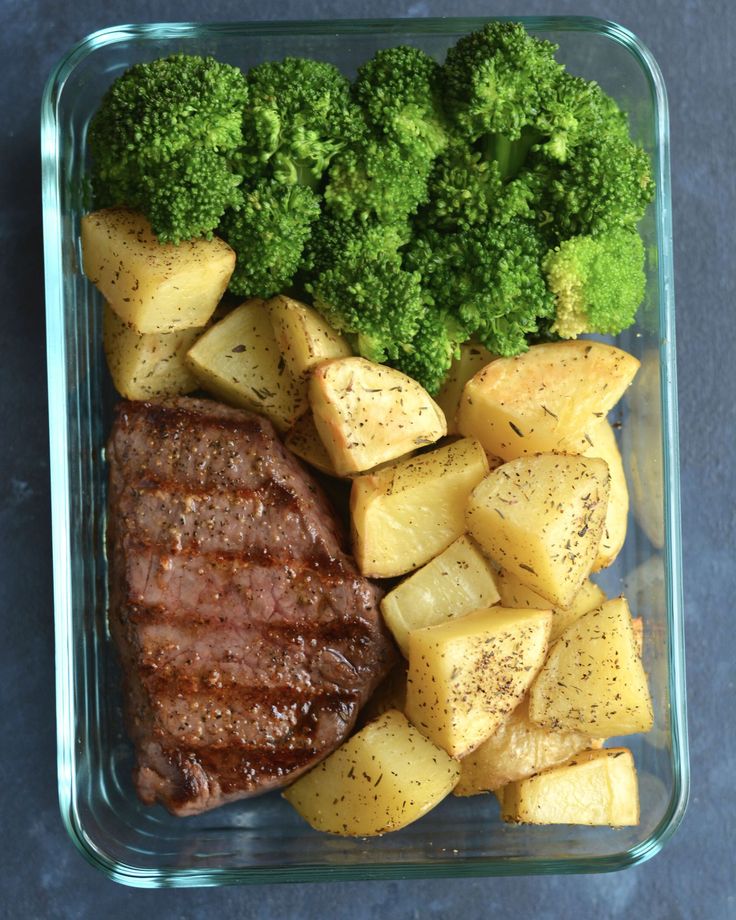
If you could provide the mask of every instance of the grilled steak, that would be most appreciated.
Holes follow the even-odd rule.
[[[110,468],[108,542],[110,574],[110,625],[123,662],[128,729],[137,749],[135,780],[139,795],[147,804],[159,800],[176,815],[190,815],[286,784],[331,752],[350,732],[360,708],[394,660],[394,650],[380,622],[378,588],[361,576],[345,550],[341,526],[318,486],[282,445],[267,419],[205,400],[181,398],[152,403],[124,402],[118,406],[107,454]]]

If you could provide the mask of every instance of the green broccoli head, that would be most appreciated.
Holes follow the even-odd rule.
[[[354,221],[350,230],[348,223],[340,223],[334,243],[325,251],[329,262],[305,287],[313,296],[314,306],[336,330],[354,336],[357,349],[364,357],[380,362],[397,358],[406,344],[410,343],[416,333],[423,310],[424,302],[418,273],[402,269],[402,257],[390,244],[400,236],[387,236],[386,227],[376,223]]]
[[[449,372],[453,359],[459,355],[459,347],[468,337],[465,329],[456,317],[431,305],[426,305],[417,330],[409,345],[405,346],[392,363],[395,367],[418,381],[431,395],[435,395],[441,388]]]
[[[354,96],[361,107],[372,130],[390,142],[398,144],[417,157],[434,157],[447,143],[448,135],[439,100],[438,83],[440,68],[436,61],[419,49],[406,46],[397,46],[378,51],[375,56],[359,68],[353,87]]]
[[[232,165],[234,154],[242,143],[242,110],[248,94],[244,75],[236,68],[207,58],[178,54],[151,62],[134,65],[111,85],[89,126],[89,146],[92,159],[92,186],[96,206],[126,205],[141,210],[150,220],[159,240],[176,242],[199,236],[211,236],[224,210],[240,202],[239,176]]]
[[[376,219],[387,224],[397,223],[414,213],[427,198],[431,160],[410,155],[396,144],[369,137],[342,152],[332,162],[324,195],[328,209],[341,218]]]
[[[420,210],[417,221],[420,226],[452,231],[482,226],[490,221],[501,224],[517,218],[535,219],[537,215],[537,204],[544,186],[544,181],[539,168],[522,170],[512,179],[504,181],[498,161],[486,159],[480,151],[463,143],[452,143],[436,160],[429,181],[429,200]]]
[[[566,164],[551,179],[546,192],[547,207],[554,218],[554,229],[559,241],[574,236],[600,233],[618,227],[633,227],[643,216],[647,206],[654,196],[655,187],[649,157],[641,147],[626,136],[611,134],[591,141],[576,148]]]
[[[553,93],[555,83],[564,68],[553,58],[558,47],[551,43],[531,37],[520,23],[492,22],[482,28],[460,39],[447,53],[442,75],[446,107],[461,135],[472,141],[487,134],[499,134],[511,141],[520,139],[524,128],[535,125],[537,113],[543,110],[546,99]]]
[[[282,62],[267,62],[251,69],[247,74],[248,99],[244,111],[244,127],[245,143],[243,161],[246,174],[261,175],[266,170],[271,176],[286,184],[302,184],[316,186],[333,157],[362,133],[364,126],[357,106],[351,100],[349,82],[333,64],[287,56]]]
[[[270,179],[259,179],[245,190],[241,208],[226,212],[221,225],[221,233],[236,253],[236,264],[229,287],[232,292],[241,296],[271,297],[290,285],[301,263],[303,251],[313,224],[320,215],[319,198],[311,189],[303,186],[287,186]]]
[[[527,336],[538,332],[540,320],[553,314],[553,299],[546,286],[540,264],[546,247],[532,223],[515,219],[503,224],[490,224],[454,233],[445,233],[429,230],[414,239],[407,249],[406,264],[421,275],[423,285],[437,308],[453,314],[470,337],[475,337],[492,352],[506,357],[527,349]]]
[[[615,229],[597,237],[585,236],[574,237],[564,242],[555,250],[549,252],[542,263],[547,283],[556,300],[555,318],[550,328],[551,332],[563,338],[573,338],[584,333],[617,334],[632,324],[637,310],[644,297],[646,280],[644,268],[645,255],[643,241],[637,232],[627,229]]]
[[[301,268],[308,276],[313,276],[337,263],[351,246],[359,248],[370,242],[372,246],[387,256],[395,257],[398,250],[408,242],[411,237],[411,228],[407,220],[390,224],[379,224],[374,218],[359,222],[352,218],[339,218],[323,209],[321,217],[313,226],[312,233],[305,247]]]
[[[537,116],[536,127],[540,136],[535,149],[553,162],[566,163],[577,147],[605,136],[628,138],[629,130],[627,118],[614,101],[603,92],[597,83],[567,73],[563,71],[555,82],[553,90],[547,97],[543,108]]]

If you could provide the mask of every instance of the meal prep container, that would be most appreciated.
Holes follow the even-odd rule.
[[[495,797],[449,798],[427,816],[402,831],[373,839],[345,839],[314,832],[276,792],[185,820],[139,803],[131,781],[133,754],[122,725],[120,674],[106,623],[105,486],[104,447],[114,396],[105,367],[101,344],[101,297],[80,273],[79,221],[85,209],[86,134],[90,119],[109,83],[130,65],[180,51],[210,55],[243,68],[289,55],[331,60],[349,75],[379,48],[408,42],[441,59],[456,38],[484,24],[478,19],[229,24],[164,24],[123,26],[100,31],[83,40],[62,59],[47,83],[42,110],[42,143],[55,615],[59,798],[62,816],[71,838],[88,861],[119,882],[144,887],[345,879],[504,875],[608,871],[638,863],[656,853],[675,831],[684,812],[688,787],[681,577],[673,284],[667,100],[661,74],[649,51],[627,29],[599,19],[569,17],[523,19],[531,34],[558,42],[560,58],[572,72],[596,80],[630,115],[633,134],[651,154],[658,192],[641,226],[647,249],[647,293],[636,325],[614,341],[641,359],[643,368],[615,415],[629,478],[633,507],[626,546],[614,566],[597,578],[609,595],[625,592],[644,623],[644,658],[656,712],[653,732],[623,739],[633,750],[640,779],[641,821],[638,827],[614,828],[506,826],[500,822]]]

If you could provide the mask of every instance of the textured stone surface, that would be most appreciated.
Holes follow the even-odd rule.
[[[736,477],[734,473],[736,369],[733,315],[736,290],[732,260],[736,203],[733,155],[736,144],[734,89],[736,6],[730,0],[626,2],[498,2],[305,2],[261,3],[212,0],[205,6],[192,0],[130,1],[3,0],[0,4],[0,62],[3,115],[0,126],[0,274],[4,313],[0,334],[0,428],[2,432],[0,490],[0,605],[3,641],[0,645],[4,731],[0,765],[2,839],[0,843],[0,915],[10,917],[129,917],[132,912],[153,911],[161,920],[221,914],[241,918],[370,918],[488,916],[551,918],[570,916],[620,917],[630,911],[649,920],[704,917],[718,920],[736,917],[734,697],[734,637],[732,603],[736,593]],[[671,110],[685,585],[692,775],[691,805],[676,838],[652,861],[623,873],[583,877],[449,880],[152,892],[126,891],[95,872],[76,854],[61,825],[56,802],[53,665],[38,123],[40,97],[47,74],[69,45],[94,29],[122,21],[206,19],[516,14],[586,13],[616,20],[634,30],[655,53],[667,81]]]

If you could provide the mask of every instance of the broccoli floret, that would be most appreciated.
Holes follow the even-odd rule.
[[[245,148],[243,158],[246,172],[259,175],[266,169],[271,176],[287,184],[299,183],[316,187],[335,154],[358,137],[364,128],[358,107],[351,101],[349,81],[331,63],[288,57],[280,62],[268,62],[252,68],[247,74],[248,99],[244,114]]]
[[[419,158],[435,156],[447,144],[448,136],[439,101],[438,86],[440,68],[437,62],[421,50],[406,45],[379,50],[374,57],[359,68],[353,88],[355,98],[361,107],[372,130],[390,142],[398,144]]]
[[[553,299],[546,286],[540,264],[545,248],[542,240],[531,223],[516,219],[502,225],[492,224],[454,233],[445,233],[429,230],[414,239],[407,249],[406,266],[419,273],[424,287],[438,309],[451,312],[467,332],[467,339],[474,336],[491,351],[500,355],[513,355],[527,349],[527,336],[539,331],[539,320],[553,313]]]
[[[556,313],[550,331],[563,338],[573,338],[582,333],[616,334],[631,325],[644,296],[646,280],[644,268],[645,253],[642,240],[637,232],[625,229],[617,229],[597,237],[581,236],[566,240],[555,250],[548,253],[543,262],[543,267],[549,288],[556,297]]]
[[[369,137],[356,145],[341,152],[332,163],[324,195],[327,206],[337,217],[365,219],[374,218],[388,224],[399,222],[415,212],[427,198],[431,159],[409,156],[398,144],[384,142],[373,137]]]
[[[426,305],[417,330],[410,344],[403,349],[396,360],[392,362],[393,366],[415,379],[433,396],[438,392],[445,380],[450,369],[453,359],[459,355],[459,345],[467,339],[467,333],[457,318],[432,306]]]
[[[493,22],[461,39],[448,51],[442,75],[445,86],[445,107],[459,134],[469,142],[480,140],[487,157],[498,160],[503,177],[515,174],[523,163],[527,152],[539,138],[537,121],[564,68],[553,58],[558,46],[549,42],[532,38],[519,23]]]
[[[560,240],[579,235],[595,234],[617,227],[633,227],[643,216],[647,206],[654,196],[654,185],[649,158],[644,150],[626,136],[611,134],[578,146],[565,165],[550,182],[546,195],[549,210],[553,216],[555,233]]]
[[[597,83],[567,73],[563,71],[555,83],[553,92],[546,98],[544,107],[536,117],[536,126],[541,136],[534,149],[553,161],[565,164],[578,145],[590,142],[605,136],[616,136],[627,139],[630,134],[626,117],[614,101],[603,92]]]
[[[321,217],[313,226],[312,233],[304,251],[301,268],[308,275],[314,276],[338,262],[350,245],[357,245],[369,239],[372,245],[389,256],[395,256],[398,250],[410,240],[412,231],[408,222],[404,221],[388,224],[380,224],[375,220],[369,219],[360,223],[350,218],[339,218],[323,209]]]
[[[177,242],[200,236],[210,237],[225,209],[240,204],[239,175],[233,167],[233,159],[242,142],[242,110],[248,95],[244,75],[236,68],[207,58],[178,54],[151,62],[134,65],[111,85],[89,127],[89,146],[92,158],[92,188],[96,206],[126,205],[142,211],[149,219],[159,240]]]
[[[346,222],[339,225],[339,234],[332,245],[328,243],[327,256],[328,263],[305,288],[312,294],[315,308],[339,331],[353,335],[357,350],[365,357],[378,362],[398,358],[404,346],[408,345],[416,333],[423,312],[424,302],[418,273],[404,270],[401,255],[387,241],[386,228],[376,223],[353,222],[351,233]]]
[[[535,219],[539,216],[537,206],[544,184],[540,177],[540,168],[522,170],[513,180],[503,181],[498,163],[494,160],[486,160],[482,153],[462,143],[452,143],[436,160],[429,182],[429,201],[420,211],[417,221],[419,225],[444,230],[466,229],[493,221],[501,224],[518,217]]]
[[[319,199],[312,189],[302,186],[287,186],[270,179],[260,179],[245,190],[243,204],[238,210],[228,211],[222,221],[221,232],[236,253],[236,265],[228,287],[236,295],[269,298],[290,285],[300,265],[302,254],[313,224],[320,215]]]

